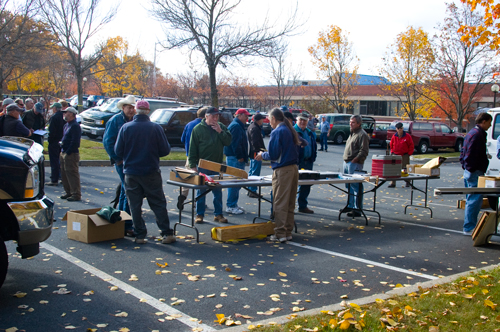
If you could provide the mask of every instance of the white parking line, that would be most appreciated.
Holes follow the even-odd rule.
[[[357,257],[351,256],[336,252],[301,244],[289,240],[288,244],[298,247],[310,250],[328,254],[333,256],[345,258],[345,259],[357,261],[363,263],[380,267],[386,269],[411,275],[420,277],[432,280],[438,279],[438,277],[404,269],[372,261],[364,259]]]
[[[203,328],[203,331],[216,331],[216,329],[204,324],[199,324],[191,320],[193,318],[178,310],[139,290],[90,265],[71,255],[44,242],[39,244],[45,249],[50,251],[71,263],[93,274],[112,285],[120,288],[138,299],[147,299],[146,303],[159,311],[165,312],[168,315],[179,314],[183,316],[175,319],[179,321],[191,328]]]

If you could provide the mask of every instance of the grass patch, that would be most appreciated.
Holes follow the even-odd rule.
[[[348,300],[344,302],[346,309],[339,312],[323,311],[320,315],[299,317],[295,312],[289,316],[290,321],[284,325],[260,326],[249,326],[249,330],[262,332],[315,331],[319,332],[328,331],[423,331],[427,332],[460,331],[500,331],[500,315],[496,309],[497,303],[500,299],[500,268],[488,272],[484,271],[457,279],[453,282],[441,285],[437,285],[429,289],[419,288],[418,292],[385,300],[377,299],[375,303],[363,306],[359,306]]]
[[[87,140],[82,139],[81,142],[79,151],[80,153],[80,160],[109,160],[109,157],[104,148],[102,142],[98,142]],[[185,152],[171,152],[168,156],[160,158],[162,160],[185,160],[186,158]],[[48,142],[44,141],[44,150],[48,152]],[[45,159],[50,161],[49,155],[45,153]]]
[[[412,155],[413,159],[430,159],[434,158],[439,157],[439,156],[448,158],[453,157],[458,157],[460,156],[460,152],[454,152],[454,150],[450,150],[444,150],[441,152],[430,153],[424,154],[416,154]]]

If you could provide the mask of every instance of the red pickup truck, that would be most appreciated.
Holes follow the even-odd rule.
[[[422,154],[427,153],[429,149],[436,150],[440,148],[454,148],[456,152],[460,151],[463,145],[464,138],[463,135],[455,132],[445,124],[436,122],[403,121],[396,120],[392,122],[387,131],[387,139],[389,142],[396,131],[395,125],[399,122],[403,123],[403,128],[405,132],[411,135],[417,152]]]

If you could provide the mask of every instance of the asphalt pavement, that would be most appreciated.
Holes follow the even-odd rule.
[[[217,314],[223,314],[243,323],[288,315],[297,310],[308,310],[340,302],[345,298],[351,301],[392,290],[398,285],[407,286],[497,264],[499,260],[497,244],[473,248],[471,238],[462,235],[463,211],[456,208],[457,196],[432,197],[433,189],[437,187],[463,187],[461,165],[452,162],[441,165],[441,178],[429,182],[429,204],[433,212],[433,219],[427,209],[411,207],[406,215],[403,208],[410,200],[410,191],[401,181],[396,188],[388,188],[386,184],[378,190],[376,206],[382,217],[380,226],[375,215],[368,213],[369,219],[367,227],[363,218],[338,217],[339,210],[345,205],[346,195],[338,189],[325,185],[312,187],[308,205],[316,214],[295,214],[298,231],[287,244],[277,244],[258,239],[226,243],[214,242],[210,236],[211,228],[220,225],[211,221],[198,226],[201,243],[196,243],[194,230],[177,226],[177,243],[164,245],[153,239],[146,245],[137,245],[129,238],[92,244],[86,244],[67,239],[66,222],[61,219],[67,211],[103,207],[113,199],[119,179],[112,167],[80,167],[83,202],[69,202],[56,198],[63,193],[62,186],[46,188],[47,195],[56,201],[54,230],[50,238],[42,244],[41,253],[30,260],[21,260],[12,242],[7,243],[10,261],[6,282],[0,291],[0,330],[13,327],[28,331],[62,331],[72,327],[79,332],[92,328],[101,331],[117,331],[125,327],[132,331],[210,331],[228,328],[214,322]],[[330,145],[328,152],[319,152],[314,170],[327,171],[341,171],[344,146]],[[242,189],[239,203],[247,212],[239,216],[227,215],[229,225],[250,223],[257,213],[257,200],[247,197]],[[171,225],[179,219],[176,205],[178,189],[164,183],[164,191],[167,198]],[[145,200],[143,208],[150,236],[160,236],[152,214]],[[364,168],[370,171],[372,154],[386,154],[384,149],[372,148]],[[213,204],[208,194],[206,220],[212,220]],[[172,166],[163,166],[161,170],[165,182]],[[373,195],[365,195],[364,206],[373,205]],[[423,204],[423,194],[415,193],[416,204]],[[270,215],[269,204],[263,203],[264,215]],[[53,293],[62,287],[71,293],[65,294]],[[270,166],[264,166],[263,175],[271,174]],[[17,292],[27,293],[23,296],[12,296]],[[269,194],[270,188],[263,188],[264,193]],[[227,194],[224,190],[224,210]]]

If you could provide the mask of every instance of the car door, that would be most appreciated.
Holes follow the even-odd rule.
[[[451,128],[444,124],[440,124],[441,132],[442,136],[441,137],[442,141],[442,145],[440,146],[449,147],[454,147],[455,145],[456,136],[453,132]]]
[[[181,140],[182,134],[185,126],[191,121],[195,119],[195,113],[188,111],[181,111],[179,112],[175,112],[170,121],[168,125],[168,129],[166,132],[168,140],[171,146],[184,146]]]

